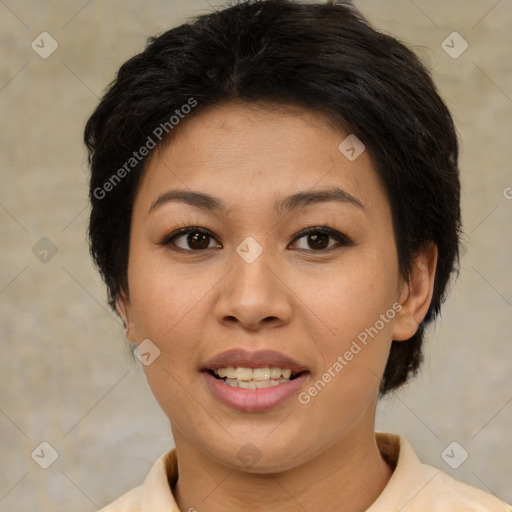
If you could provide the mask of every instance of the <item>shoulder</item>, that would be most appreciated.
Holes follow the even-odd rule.
[[[432,487],[430,491],[430,495],[426,504],[432,502],[433,505],[438,502],[443,504],[443,507],[455,510],[463,506],[465,511],[472,512],[512,512],[512,508],[493,495],[454,479],[440,470],[424,465],[425,468],[430,468],[435,475],[432,481]]]
[[[512,512],[512,508],[494,496],[483,491],[456,480],[437,468],[421,463],[408,441],[402,436],[384,433],[376,433],[376,439],[383,456],[394,468],[394,472],[388,484],[377,500],[366,512],[380,512],[395,509],[405,512],[450,512],[454,511],[475,512]]]
[[[141,510],[141,506],[142,486],[138,486],[128,491],[111,503],[103,508],[100,509],[99,512],[138,512]]]
[[[99,512],[135,512],[163,510],[167,512],[179,512],[179,511],[172,492],[172,487],[178,477],[178,471],[176,451],[173,449],[161,455],[151,468],[142,485],[136,487],[126,492],[110,504],[99,510]]]

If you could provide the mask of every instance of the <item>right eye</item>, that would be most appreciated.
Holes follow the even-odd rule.
[[[212,248],[214,247],[209,247],[211,239],[216,239],[210,230],[196,226],[189,226],[177,230],[170,234],[165,236],[162,240],[158,242],[158,245],[169,246],[173,250],[178,250],[188,252],[197,252]],[[183,245],[179,245],[180,242]],[[175,246],[178,249],[174,249]]]

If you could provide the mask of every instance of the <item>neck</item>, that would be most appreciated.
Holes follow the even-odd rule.
[[[182,511],[220,512],[237,512],[250,509],[255,512],[268,512],[288,510],[306,510],[310,512],[333,512],[341,510],[345,512],[364,512],[377,499],[389,481],[392,471],[379,452],[373,427],[364,431],[358,430],[342,439],[306,463],[291,469],[277,473],[262,474],[234,469],[218,463],[189,444],[178,432],[174,432],[179,468],[179,478],[174,491],[175,500]]]

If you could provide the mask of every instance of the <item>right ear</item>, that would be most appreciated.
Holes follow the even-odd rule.
[[[133,325],[132,312],[131,303],[128,295],[124,291],[120,291],[118,295],[116,301],[117,310],[123,321],[126,331],[126,337],[130,342],[136,343],[136,340]]]

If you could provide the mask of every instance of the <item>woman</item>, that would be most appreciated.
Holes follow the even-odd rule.
[[[435,468],[421,464],[404,437],[374,432],[377,399],[406,382],[420,367],[424,328],[438,316],[450,276],[457,268],[461,224],[457,140],[452,119],[429,75],[415,55],[395,39],[375,31],[349,3],[300,4],[284,0],[245,2],[204,16],[151,39],[145,51],[125,63],[84,129],[91,170],[90,250],[108,287],[110,305],[122,318],[155,397],[170,420],[176,447],[158,459],[144,482],[102,510],[107,511],[180,511],[303,510],[384,511],[511,510],[494,496],[458,482]]]

